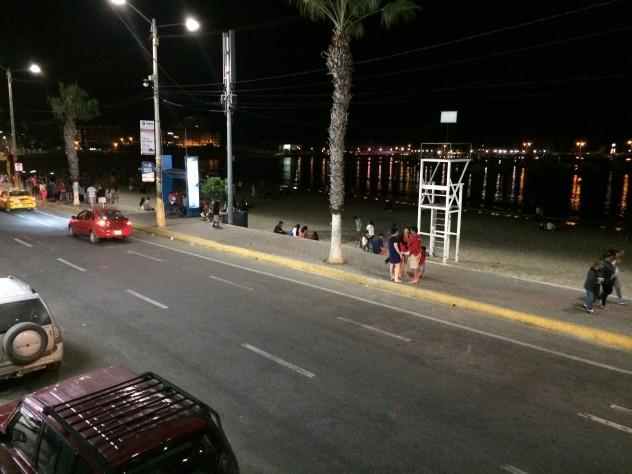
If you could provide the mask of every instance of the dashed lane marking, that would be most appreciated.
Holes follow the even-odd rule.
[[[86,272],[87,271],[86,269],[67,261],[61,258],[57,258],[57,262],[58,261],[70,267],[82,272]]]
[[[506,464],[499,467],[501,468],[501,469],[507,472],[514,474],[528,474],[527,472],[516,467],[511,465]]]
[[[279,364],[292,370],[306,377],[311,378],[315,377],[315,374],[299,367],[278,357],[271,354],[249,344],[243,342],[242,347],[243,347],[260,355]]]
[[[217,281],[230,285],[244,289],[252,291],[254,289],[231,281],[227,280],[211,275],[209,278],[214,280]]]
[[[631,409],[616,405],[617,404],[612,404],[611,403],[610,408],[623,413],[627,414],[632,415],[632,409]]]
[[[355,325],[374,332],[406,342],[410,342],[412,339],[395,334],[391,332],[387,331],[368,325],[352,320],[342,317],[337,317],[338,320]]]
[[[579,416],[604,425],[627,433],[632,434],[632,428],[617,423],[591,414],[583,413],[578,413],[578,417]]]
[[[165,262],[162,259],[151,256],[141,253],[129,250],[127,253],[128,254],[140,256],[154,261],[161,262]]]
[[[22,240],[17,238],[14,238],[13,240],[27,247],[33,247],[33,245]]]
[[[162,309],[168,309],[168,306],[165,305],[141,294],[129,289],[126,289],[125,292],[134,296],[149,303],[158,307]]]

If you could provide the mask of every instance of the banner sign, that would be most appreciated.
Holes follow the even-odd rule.
[[[155,177],[154,166],[153,162],[143,161],[141,164],[141,168],[142,182],[155,182]]]
[[[14,168],[15,172],[22,171],[23,171],[23,163],[19,162],[15,162],[14,164]]]
[[[155,132],[154,121],[140,120],[140,141],[141,155],[155,155],[156,151],[155,146]]]

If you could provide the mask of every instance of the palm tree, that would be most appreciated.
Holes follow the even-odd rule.
[[[52,108],[55,118],[63,124],[63,130],[65,150],[68,161],[69,173],[73,182],[73,204],[77,206],[79,202],[78,177],[79,177],[79,161],[75,142],[77,134],[76,122],[81,121],[89,121],[98,115],[98,100],[89,98],[87,92],[80,88],[76,83],[68,85],[61,83],[59,85],[59,97],[55,97],[49,98],[49,102]]]
[[[327,68],[334,87],[329,129],[330,171],[330,186],[329,201],[332,218],[332,230],[329,263],[345,263],[342,251],[342,216],[344,201],[344,147],[348,117],[348,111],[351,100],[352,70],[351,39],[360,38],[364,35],[364,24],[366,20],[379,15],[383,26],[388,28],[400,20],[411,18],[418,7],[413,0],[395,0],[391,1],[375,0],[288,0],[292,3],[296,4],[302,14],[314,21],[325,20],[331,22],[333,27],[331,44],[325,54]]]

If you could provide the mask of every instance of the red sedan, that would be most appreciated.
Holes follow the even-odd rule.
[[[87,235],[92,243],[97,243],[100,239],[111,238],[122,240],[132,235],[132,222],[117,209],[85,209],[75,216],[72,216],[68,226],[69,234],[73,236],[83,235]]]

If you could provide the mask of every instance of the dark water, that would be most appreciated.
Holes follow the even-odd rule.
[[[613,159],[602,157],[579,161],[571,157],[551,157],[536,161],[507,158],[499,159],[473,160],[464,178],[464,197],[466,207],[532,213],[537,205],[543,206],[545,215],[563,218],[580,218],[586,221],[618,221],[629,220],[631,216],[630,180],[632,172],[632,164],[623,158]],[[346,185],[349,195],[416,203],[418,198],[419,158],[395,156],[348,156],[345,163]],[[328,184],[328,156],[294,156],[287,157],[240,159],[236,160],[236,177],[247,182],[281,185],[300,191],[326,191]]]

